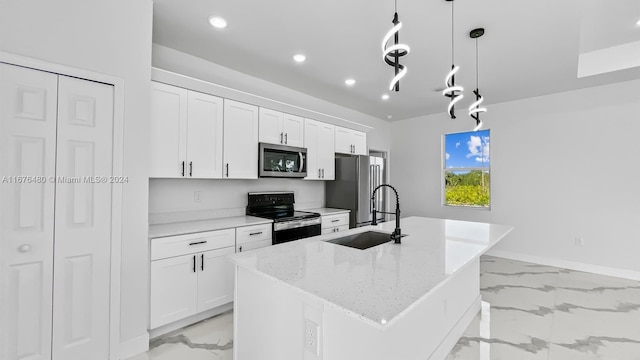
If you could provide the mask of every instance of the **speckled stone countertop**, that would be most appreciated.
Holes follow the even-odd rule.
[[[514,227],[502,225],[418,217],[401,218],[402,233],[408,235],[402,238],[402,244],[387,243],[364,250],[356,249],[331,243],[325,241],[370,230],[392,233],[396,224],[392,221],[333,234],[323,235],[259,249],[251,252],[233,254],[229,257],[238,265],[267,276],[303,292],[324,300],[331,305],[374,326],[383,327],[407,312],[411,305],[448,279],[467,264],[477,258],[505,237]]]
[[[345,213],[349,213],[351,211],[346,209],[328,208],[315,208],[313,209],[301,209],[301,211],[313,212],[318,213],[322,216],[328,215],[332,215]]]
[[[263,224],[272,223],[272,220],[268,219],[250,216],[237,216],[233,217],[229,217],[208,220],[188,221],[151,225],[149,228],[149,239],[178,235],[225,229],[230,228]]]

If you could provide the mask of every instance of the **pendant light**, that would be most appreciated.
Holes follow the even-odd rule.
[[[397,10],[397,0],[395,0],[395,13],[392,22],[394,25],[384,37],[382,43],[383,60],[390,66],[394,67],[394,76],[390,82],[389,91],[399,91],[399,81],[407,74],[407,67],[399,63],[400,57],[407,55],[411,51],[408,45],[399,43],[399,32],[402,27],[402,24],[399,20]],[[393,36],[393,45],[389,46],[389,42]]]
[[[452,119],[456,119],[455,112],[455,104],[464,98],[462,93],[465,89],[461,86],[455,84],[455,75],[459,70],[459,66],[455,66],[454,55],[455,50],[454,43],[454,7],[453,0],[444,0],[450,2],[451,2],[451,16],[452,14],[451,24],[452,62],[451,71],[447,75],[445,79],[445,84],[446,88],[442,92],[443,95],[450,98],[450,102],[448,106],[447,111]]]
[[[478,38],[484,35],[484,28],[478,28],[472,30],[469,35],[471,38],[476,40],[476,88],[473,92],[476,97],[476,101],[471,104],[469,108],[469,116],[476,120],[476,125],[473,131],[478,131],[482,126],[482,122],[480,119],[480,114],[488,110],[484,107],[479,107],[485,99],[480,95],[479,88],[479,73]]]

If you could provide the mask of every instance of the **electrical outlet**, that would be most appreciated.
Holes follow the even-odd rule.
[[[319,326],[314,322],[306,318],[305,323],[305,335],[304,333],[305,348],[312,353],[317,356],[319,355]]]
[[[194,191],[194,202],[198,203],[201,202],[201,191]]]
[[[582,237],[575,237],[574,242],[576,247],[577,246],[584,246],[584,238]]]

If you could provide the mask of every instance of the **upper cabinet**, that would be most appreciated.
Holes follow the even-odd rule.
[[[224,165],[223,172],[223,178],[246,179],[258,179],[258,171],[259,107],[231,100],[224,99],[224,112],[223,161]]]
[[[338,153],[361,155],[367,155],[366,137],[366,133],[359,131],[337,126],[335,128],[335,152]]]
[[[309,119],[305,119],[305,142],[307,149],[307,175],[306,180],[335,180],[335,163],[334,140],[334,125],[332,125]]]
[[[303,147],[304,143],[304,119],[298,116],[292,115],[261,107],[259,110],[259,141],[269,143]]]
[[[152,81],[151,88],[150,163],[150,177],[163,178],[222,178],[223,99],[210,95]]]

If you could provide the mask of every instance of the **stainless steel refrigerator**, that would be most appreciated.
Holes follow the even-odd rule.
[[[386,183],[386,160],[380,157],[368,156],[347,156],[335,158],[335,181],[326,181],[325,196],[326,207],[346,209],[350,209],[350,228],[368,225],[372,222],[372,209],[371,196],[372,192],[378,185]],[[387,192],[385,188],[378,190],[376,197],[376,209],[386,211],[386,200]],[[384,221],[384,214],[377,214],[378,221]]]

